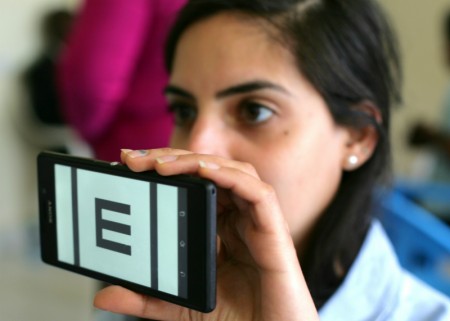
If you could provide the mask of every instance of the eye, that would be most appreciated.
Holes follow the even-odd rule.
[[[193,123],[195,120],[197,116],[197,111],[195,107],[187,103],[179,102],[171,102],[173,103],[169,103],[169,110],[174,116],[174,121],[175,125],[180,127],[187,126]]]
[[[245,101],[239,108],[239,117],[242,122],[254,125],[262,123],[268,120],[273,116],[274,112],[273,110],[257,102],[251,101]]]

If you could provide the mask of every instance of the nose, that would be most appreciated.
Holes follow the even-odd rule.
[[[228,156],[227,148],[228,144],[226,130],[224,125],[210,117],[199,117],[193,125],[189,133],[189,137],[187,139],[187,149],[195,153],[208,154],[226,157]]]

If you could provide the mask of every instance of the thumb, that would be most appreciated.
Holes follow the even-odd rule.
[[[139,317],[161,320],[180,320],[184,314],[187,314],[188,309],[162,300],[137,293],[119,286],[110,286],[98,291],[94,299],[94,306],[99,309],[105,310],[110,312],[131,315]]]

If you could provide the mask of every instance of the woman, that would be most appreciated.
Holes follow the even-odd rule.
[[[171,143],[172,149],[122,151],[122,161],[135,171],[154,169],[163,175],[190,173],[212,180],[221,188],[218,211],[220,246],[219,251],[217,309],[206,315],[115,287],[99,292],[95,300],[96,307],[111,311],[164,320],[319,320],[354,320],[443,320],[449,317],[449,301],[401,270],[380,226],[371,216],[373,188],[385,178],[389,168],[389,108],[399,97],[399,68],[395,40],[379,8],[372,0],[279,0],[191,0],[182,11],[169,37],[166,56],[170,80],[165,92],[176,122]]]

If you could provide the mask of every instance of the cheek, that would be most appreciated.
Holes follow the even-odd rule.
[[[338,188],[341,179],[342,171],[340,163],[341,153],[338,142],[330,139],[324,139],[319,145],[317,141],[313,144],[305,145],[298,149],[298,155],[284,155],[278,154],[278,158],[276,162],[271,162],[271,168],[262,172],[269,174],[261,178],[274,187],[277,192],[281,207],[288,223],[293,237],[296,242],[300,242],[312,228],[317,220],[332,200]],[[320,146],[319,150],[316,146]]]
[[[188,145],[187,138],[188,137],[188,133],[183,134],[181,130],[178,128],[174,126],[174,128],[172,131],[170,138],[169,145],[171,148],[182,149],[186,149]]]
[[[342,173],[339,167],[335,166],[322,166],[317,161],[312,164],[307,164],[311,162],[306,160],[303,164],[297,163],[298,171],[284,177],[279,177],[275,184],[273,185],[277,192],[282,210],[289,225],[293,238],[299,243],[312,227],[323,212],[330,203],[335,195],[339,185]]]

